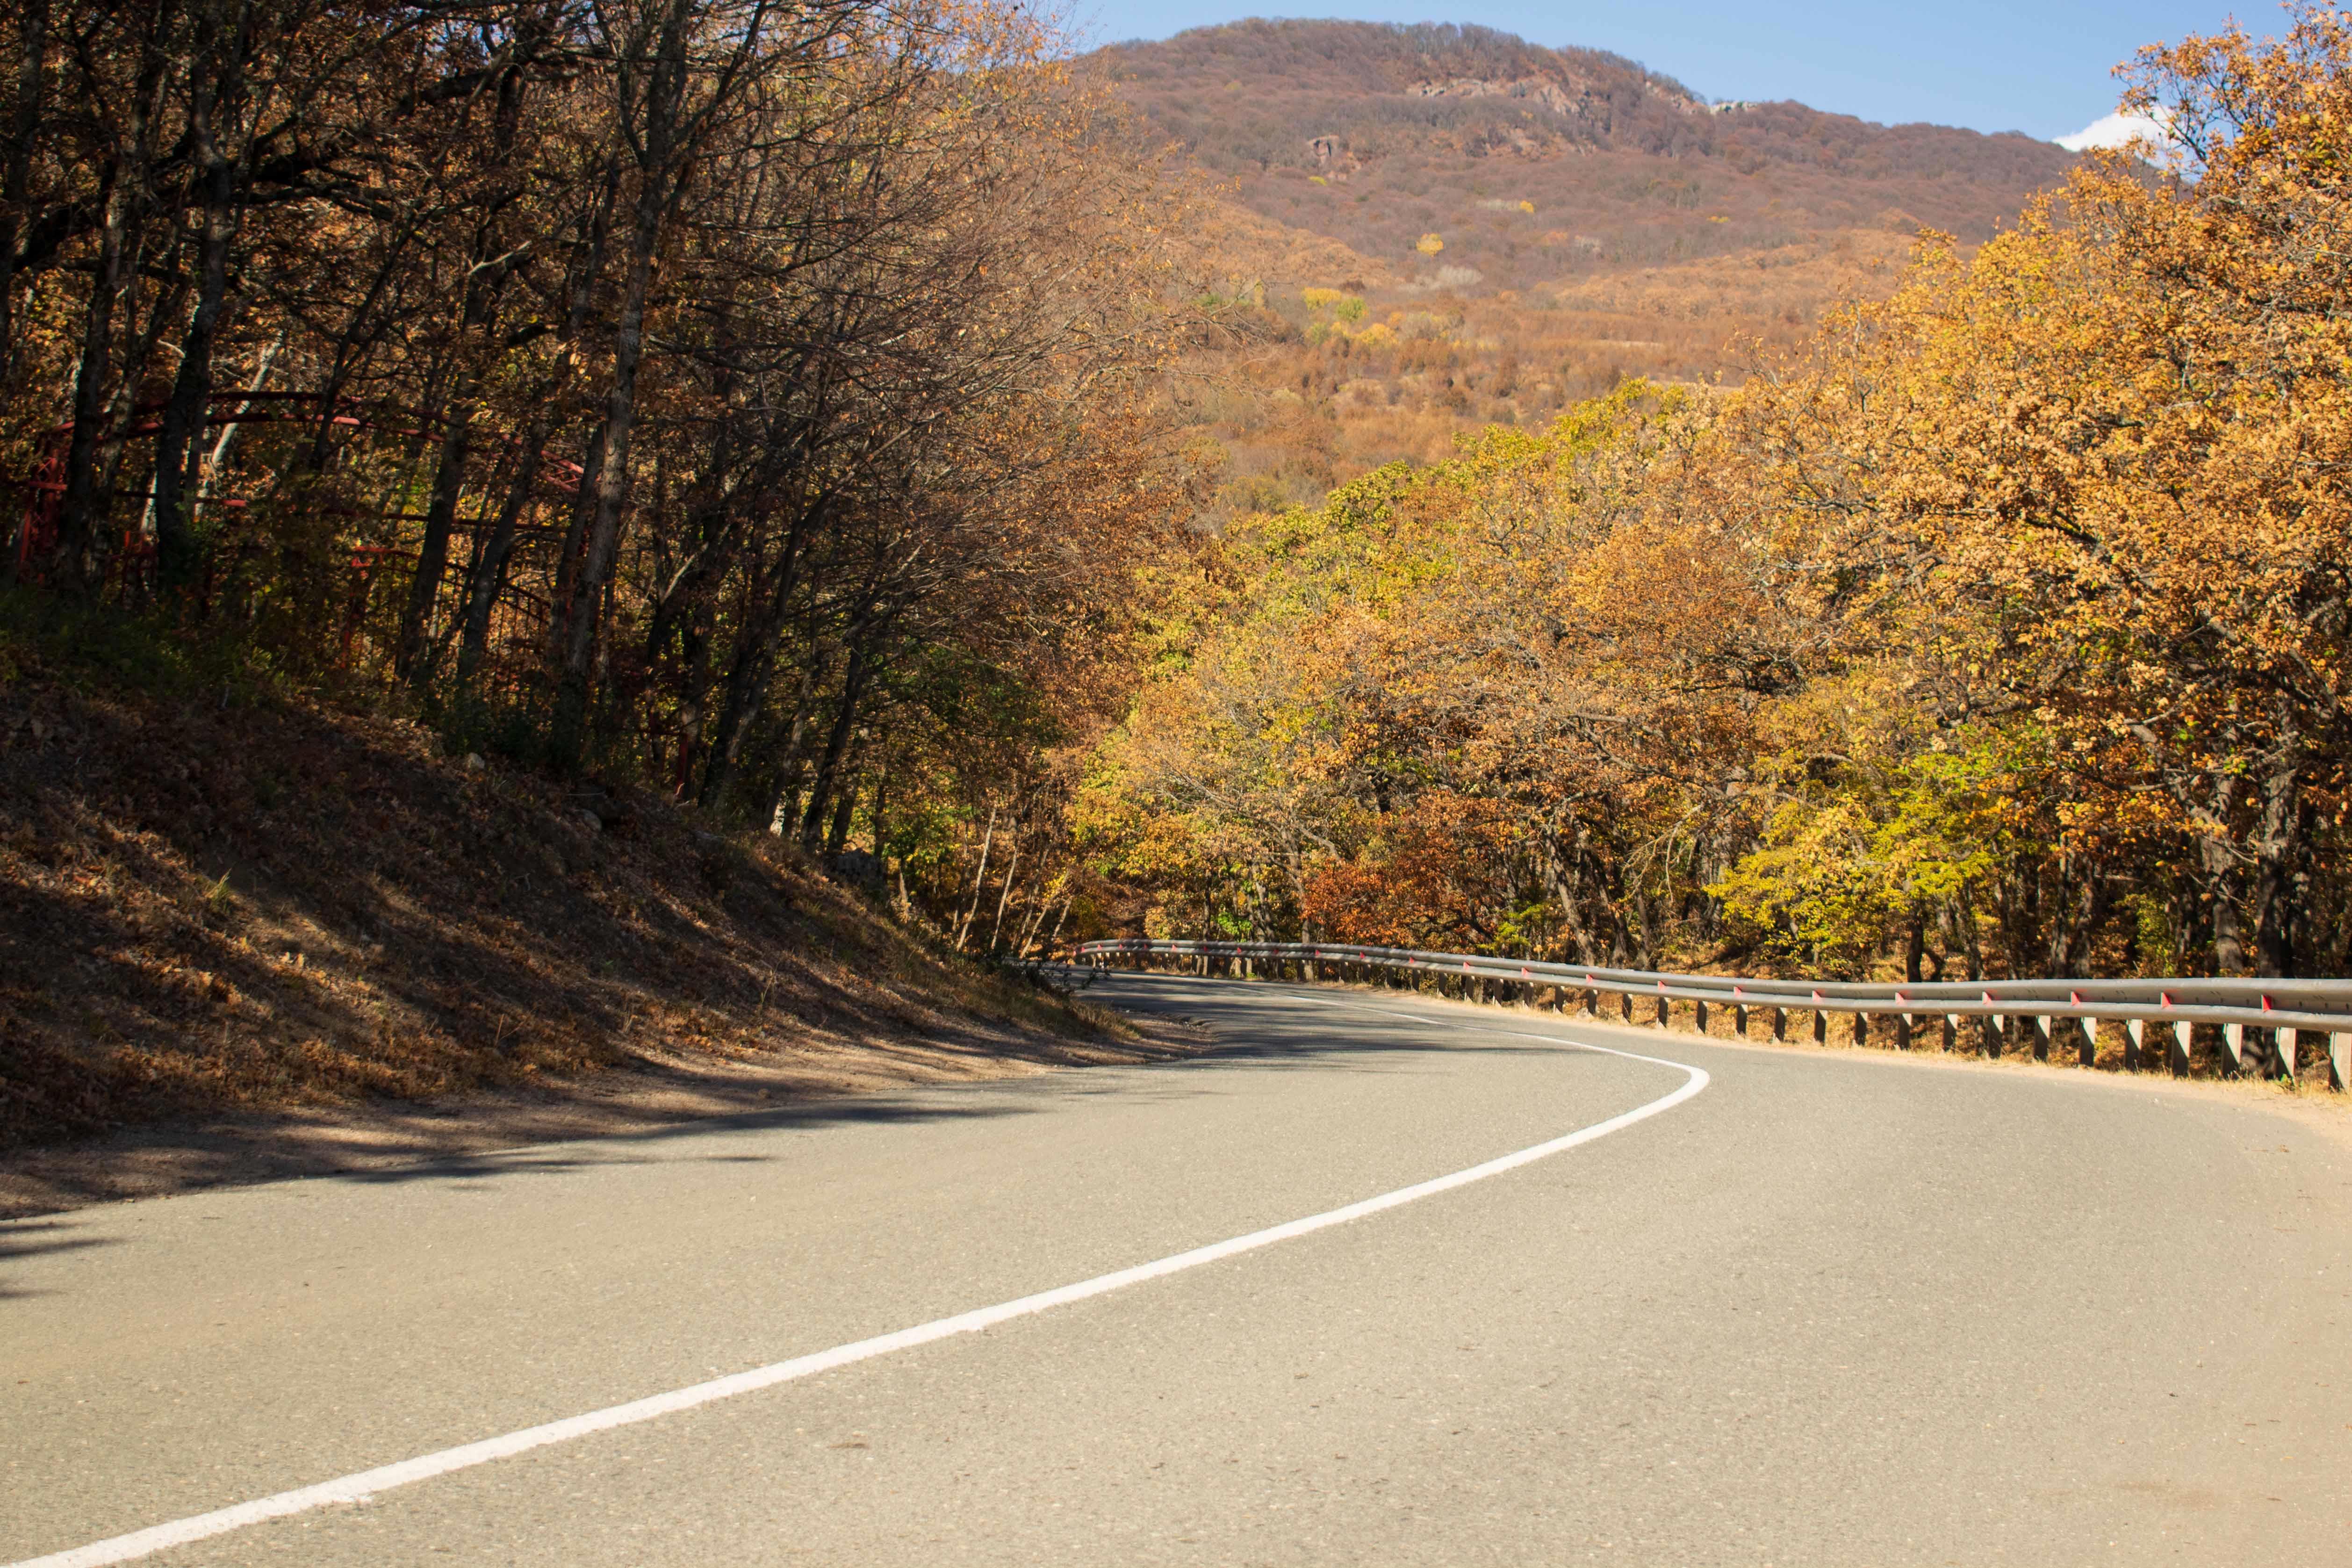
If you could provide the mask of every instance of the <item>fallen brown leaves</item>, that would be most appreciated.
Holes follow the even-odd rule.
[[[831,1082],[855,1085],[858,1053],[889,1055],[898,1082],[1117,1056],[1121,1027],[1102,1015],[972,970],[761,836],[718,836],[657,799],[445,757],[417,727],[302,703],[227,708],[89,693],[36,678],[0,687],[0,1149],[86,1136],[134,1122],[439,1097],[543,1083],[569,1084],[646,1062],[824,1060]]]

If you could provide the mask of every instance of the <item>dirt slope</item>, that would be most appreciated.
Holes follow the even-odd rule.
[[[813,1093],[1125,1058],[1155,1048],[1106,1015],[981,971],[761,835],[716,836],[659,801],[442,755],[419,728],[299,702],[171,701],[85,689],[21,670],[0,688],[0,1162],[31,1163],[84,1195],[110,1191],[104,1160],[67,1170],[41,1150],[111,1132],[149,1150],[208,1127],[272,1170],[271,1127],[350,1144],[371,1125],[414,1121],[420,1101],[501,1106],[480,1131],[493,1141],[670,1117]],[[207,1173],[236,1171],[215,1136]],[[415,1152],[468,1142],[393,1138]],[[160,1165],[132,1187],[180,1184]]]

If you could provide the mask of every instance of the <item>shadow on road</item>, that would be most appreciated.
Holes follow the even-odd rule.
[[[553,1114],[536,1127],[523,1118],[513,1146],[485,1152],[451,1152],[433,1147],[446,1134],[446,1113],[423,1107],[391,1145],[358,1152],[333,1129],[291,1126],[155,1140],[153,1147],[197,1168],[180,1188],[311,1178],[374,1186],[445,1184],[463,1188],[604,1167],[697,1160],[749,1164],[771,1156],[735,1149],[712,1150],[710,1140],[841,1126],[907,1124],[1030,1115],[1070,1099],[1114,1095],[1158,1100],[1214,1092],[1213,1076],[1234,1068],[1403,1071],[1412,1057],[1531,1051],[1580,1055],[1573,1047],[1522,1039],[1481,1039],[1476,1030],[1432,1032],[1412,1019],[1318,1005],[1340,995],[1273,984],[1109,972],[1089,987],[1088,1000],[1129,1013],[1183,1018],[1210,1031],[1211,1044],[1138,1064],[841,1096],[719,1111],[621,1104],[599,1107],[597,1126],[564,1127]],[[0,1259],[83,1244],[62,1240],[0,1247]],[[23,1237],[41,1222],[0,1220],[0,1237]],[[123,1159],[140,1159],[144,1140],[133,1133],[117,1144]],[[269,1141],[266,1167],[255,1171],[255,1140]],[[1356,994],[1367,1005],[1391,1000],[1369,992]],[[117,1195],[94,1187],[84,1198]]]
[[[0,1266],[19,1258],[85,1249],[111,1244],[109,1237],[67,1235],[73,1227],[70,1222],[52,1220],[0,1221]],[[0,1274],[0,1301],[47,1293],[13,1286],[5,1274]]]

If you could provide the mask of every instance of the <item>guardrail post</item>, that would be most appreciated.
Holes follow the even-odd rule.
[[[1833,1013],[1846,1015],[1853,1046],[1874,1045],[1873,1020],[1898,1051],[1918,1048],[1922,1029],[1939,1028],[1942,1048],[1951,1051],[1974,1028],[1988,1058],[1999,1058],[2012,1045],[2046,1062],[2069,1045],[2084,1068],[2097,1067],[2104,1024],[2121,1026],[2124,1070],[2151,1071],[2159,1048],[2172,1076],[2192,1076],[2200,1026],[2208,1027],[2220,1049],[2214,1067],[2231,1076],[2260,1072],[2297,1079],[2303,1033],[2313,1035],[2321,1060],[2312,1064],[2339,1093],[2352,1089],[2352,987],[2343,981],[2291,984],[2226,978],[2217,981],[2100,982],[2020,981],[2006,997],[1971,983],[1933,985],[1924,996],[1903,985],[1839,986],[1839,994],[1743,980],[1694,983],[1685,995],[1696,1030],[1711,1035],[1717,1010],[1729,1009],[1732,1038],[1748,1038],[1754,1010],[1769,1010],[1772,1039],[1788,1040],[1790,1012],[1811,1013],[1815,1043],[1828,1044]],[[1674,1027],[1676,975],[1613,970],[1609,980],[1548,961],[1505,964],[1465,955],[1396,956],[1365,950],[1322,952],[1307,943],[1119,939],[1076,944],[1065,961],[1075,968],[1313,983],[1331,979],[1566,1013],[1573,997],[1581,1016],[1599,1019],[1604,994],[1614,997],[1623,1024]],[[1967,1012],[1916,1013],[1910,1008],[1938,1002]],[[2161,1046],[2147,1034],[2151,1022],[2163,1033]]]

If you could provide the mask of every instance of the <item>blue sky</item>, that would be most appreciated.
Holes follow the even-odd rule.
[[[1251,5],[1194,0],[1076,0],[1074,17],[1096,43],[1153,37],[1252,16],[1342,16],[1360,20],[1475,22],[1548,45],[1599,47],[1633,58],[1711,99],[1796,99],[1813,107],[1889,123],[1919,121],[2053,138],[2080,130],[2112,110],[2118,89],[2110,70],[2144,43],[2219,29],[2234,7],[2209,0],[2010,0],[1926,5],[1833,0],[1801,5],[1709,0],[1651,0],[1642,5],[1386,4],[1380,0],[1341,0],[1338,5]],[[2233,10],[2257,34],[2284,31],[2282,12],[2259,1]]]

